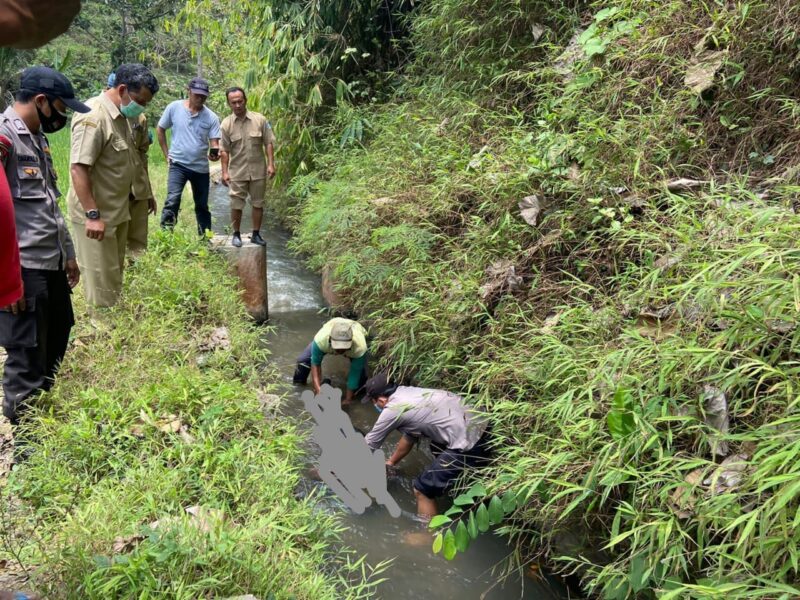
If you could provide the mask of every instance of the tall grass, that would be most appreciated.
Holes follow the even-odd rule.
[[[294,423],[264,409],[259,396],[278,379],[259,340],[261,333],[251,324],[235,291],[236,283],[221,256],[211,253],[186,221],[173,233],[152,231],[149,250],[127,270],[122,300],[99,321],[90,320],[80,287],[73,298],[78,322],[55,388],[41,399],[16,435],[34,452],[28,460],[14,469],[0,489],[0,560],[24,564],[35,588],[49,598],[202,598],[253,594],[261,598],[330,599],[369,597],[374,588],[368,567],[339,546],[337,519],[314,508],[315,499],[295,500],[301,439]],[[63,182],[68,154],[67,132],[52,136],[53,156]],[[166,169],[154,159],[151,170],[158,197],[163,197]],[[214,346],[212,333],[224,325],[231,343]]]
[[[711,3],[640,0],[578,4],[566,9],[531,1],[518,10],[508,3],[438,0],[428,3],[412,25],[420,56],[397,103],[362,111],[372,127],[363,147],[342,151],[332,137],[317,172],[294,181],[296,248],[308,254],[312,267],[332,269],[339,287],[372,324],[385,361],[402,377],[463,391],[491,409],[505,445],[485,480],[490,492],[515,491],[523,503],[503,528],[517,539],[523,561],[545,555],[556,570],[580,575],[588,589],[607,598],[646,597],[790,598],[800,595],[797,552],[799,522],[797,316],[800,306],[797,242],[800,223],[792,208],[797,192],[796,52],[788,50],[800,30],[800,11],[794,2]],[[698,97],[684,86],[684,74],[700,52],[725,52],[712,89]],[[723,434],[707,423],[708,397],[725,396],[731,422]],[[535,227],[523,222],[516,203],[532,193],[539,197],[543,215]],[[668,192],[666,181],[677,176],[709,181],[694,192]],[[596,27],[575,46],[567,46],[579,22]],[[544,26],[539,41],[531,42],[532,25]],[[601,49],[589,59],[580,44]]]

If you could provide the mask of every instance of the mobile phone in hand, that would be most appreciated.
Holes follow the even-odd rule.
[[[209,152],[209,155],[211,159],[215,159],[219,157],[219,149],[217,148],[211,148]]]

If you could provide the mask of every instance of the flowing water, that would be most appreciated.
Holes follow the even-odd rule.
[[[404,511],[400,518],[392,518],[383,507],[375,504],[362,515],[353,514],[332,498],[328,507],[342,511],[343,541],[359,555],[366,554],[368,562],[373,565],[391,558],[394,562],[383,575],[388,580],[379,586],[376,596],[384,600],[457,599],[470,600],[531,599],[542,600],[567,597],[560,583],[548,579],[536,580],[514,574],[501,584],[495,576],[512,550],[504,539],[491,533],[484,534],[472,543],[468,551],[449,562],[431,552],[431,538],[424,527],[414,519],[415,505],[411,481],[431,459],[423,450],[415,449],[400,465],[398,476],[389,480],[389,490]],[[269,321],[275,330],[265,339],[273,360],[283,375],[287,400],[286,414],[305,417],[300,395],[307,388],[292,385],[291,379],[296,357],[310,341],[327,317],[322,311],[324,304],[320,291],[320,278],[302,266],[302,261],[287,250],[288,233],[277,225],[273,217],[266,214],[262,234],[267,241],[268,263]],[[212,185],[211,200],[215,232],[224,233],[229,223],[227,188]],[[331,377],[333,385],[343,389],[348,361],[341,357],[327,357],[323,365],[324,377]],[[369,431],[377,416],[371,405],[357,404],[348,410],[354,425],[361,432]],[[249,243],[250,218],[248,205],[242,225],[243,243]],[[302,483],[306,493],[323,484],[309,479]],[[399,437],[395,434],[384,444],[384,451],[389,453]],[[315,446],[309,443],[309,465],[313,465]]]

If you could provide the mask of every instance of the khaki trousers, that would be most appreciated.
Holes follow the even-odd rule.
[[[258,180],[240,181],[231,180],[229,187],[230,207],[235,210],[244,210],[248,196],[250,197],[251,204],[253,208],[263,208],[266,189],[266,179],[256,179]]]
[[[114,226],[106,226],[103,241],[86,238],[83,224],[75,223],[73,238],[87,302],[95,307],[109,307],[115,305],[121,292],[129,225],[127,221]]]
[[[148,207],[149,203],[148,199],[141,200],[137,199],[130,201],[129,205],[130,211],[130,218],[127,239],[127,245],[128,251],[131,255],[140,254],[147,249],[148,223]]]

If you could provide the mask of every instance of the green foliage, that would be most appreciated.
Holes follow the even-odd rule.
[[[148,107],[148,115],[153,122],[169,102],[185,95],[186,84],[195,73],[192,49],[196,42],[194,31],[183,29],[167,31],[164,26],[165,20],[173,17],[185,5],[184,0],[87,0],[67,33],[34,52],[26,53],[24,62],[18,68],[34,64],[44,64],[62,71],[70,78],[78,97],[85,99],[95,96],[104,89],[109,73],[122,63],[139,62],[148,66],[158,78],[161,90]],[[206,67],[206,76],[212,80],[216,79],[216,63],[212,60]]]
[[[347,113],[351,104],[373,103],[381,94],[391,76],[382,74],[398,65],[405,57],[405,28],[403,16],[412,10],[414,2],[407,0],[326,0],[322,2],[305,0],[246,0],[226,7],[213,0],[190,0],[178,23],[200,28],[205,32],[204,43],[211,52],[230,47],[232,36],[237,37],[237,43],[231,56],[226,83],[246,87],[251,108],[266,113],[274,123],[279,142],[281,158],[279,165],[283,177],[308,170],[317,135],[330,126],[337,106]],[[364,119],[351,119],[334,133],[342,146],[361,141],[370,124]]]
[[[516,494],[510,490],[501,496],[492,496],[487,506],[484,502],[486,495],[486,489],[478,482],[466,491],[456,496],[451,507],[446,514],[434,516],[428,524],[431,530],[439,529],[434,538],[432,549],[435,554],[443,550],[443,556],[450,561],[460,552],[466,552],[472,539],[476,539],[480,533],[488,531],[491,526],[500,524],[505,517],[513,513],[517,506]]]
[[[443,552],[448,531],[457,553],[463,543],[462,521],[471,540],[505,515],[499,529],[518,539],[521,562],[548,548],[553,569],[579,574],[590,592],[610,598],[785,598],[798,596],[798,446],[793,433],[798,424],[797,314],[800,307],[796,242],[800,115],[795,90],[800,6],[791,1],[725,3],[632,1],[575,3],[433,0],[410,20],[415,59],[393,101],[353,113],[371,122],[368,138],[342,148],[340,131],[330,130],[314,172],[292,182],[300,200],[288,216],[296,229],[295,248],[309,256],[310,265],[334,272],[338,290],[370,321],[385,364],[419,384],[456,389],[491,410],[501,442],[496,462],[481,477],[486,489],[479,504],[460,494],[437,528],[434,549]],[[716,51],[723,57],[710,89],[696,96],[683,81],[690,66]],[[709,426],[704,398],[709,387],[725,395],[730,425],[726,433]],[[522,220],[517,202],[535,193],[542,208],[536,227]],[[667,189],[676,177],[699,180],[693,190]],[[728,462],[714,454],[722,441],[728,445]],[[578,547],[562,542],[569,537],[586,540]]]

